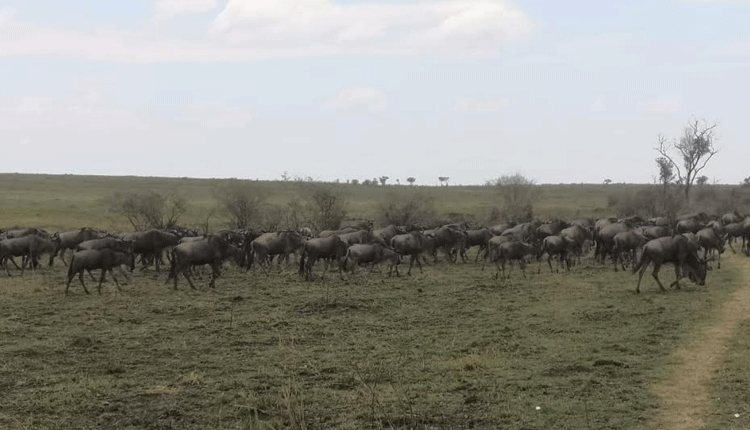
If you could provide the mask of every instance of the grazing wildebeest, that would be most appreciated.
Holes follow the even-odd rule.
[[[318,235],[318,237],[326,237],[334,235],[334,234],[340,236],[344,234],[346,234],[356,232],[363,229],[361,229],[354,227],[346,227],[336,230],[325,230],[321,231]]]
[[[299,272],[300,275],[305,275],[306,280],[310,281],[313,277],[312,270],[318,259],[324,259],[324,269],[321,278],[322,280],[330,264],[337,264],[339,267],[339,274],[343,279],[341,264],[341,260],[346,252],[348,245],[338,235],[326,236],[328,237],[308,239],[303,245],[300,259]]]
[[[736,238],[742,238],[744,244],[744,227],[742,222],[736,222],[734,223],[726,224],[724,227],[726,241],[733,253],[737,253],[736,252],[732,245]]]
[[[283,261],[288,263],[290,254],[296,252],[301,249],[304,242],[304,237],[295,231],[282,231],[277,232],[265,233],[259,236],[251,242],[251,247],[253,255],[253,260],[258,262],[259,265],[269,264],[269,258],[278,255],[279,270]]]
[[[691,250],[687,238],[682,235],[676,235],[672,237],[663,237],[649,241],[644,246],[638,263],[633,269],[633,274],[640,270],[636,293],[640,293],[640,286],[643,275],[650,263],[654,264],[652,275],[662,291],[666,290],[657,276],[662,264],[667,263],[673,263],[675,267],[676,280],[670,285],[679,288],[679,280],[686,275],[682,272],[686,272],[689,279],[699,285],[705,285],[705,280],[707,268],[704,262],[700,260],[695,252]]]
[[[507,277],[505,268],[506,262],[518,261],[523,273],[523,277],[526,278],[525,271],[526,259],[530,256],[537,256],[537,250],[533,245],[515,240],[511,240],[499,244],[495,249],[491,249],[490,254],[490,258],[496,265],[496,271],[495,278],[497,278],[502,267],[503,279],[507,279],[509,275]]]
[[[13,257],[22,257],[23,260],[20,268],[23,275],[26,264],[30,264],[30,268],[35,268],[38,261],[39,256],[44,253],[50,253],[49,266],[53,264],[55,246],[52,242],[40,236],[33,234],[22,236],[23,237],[7,239],[0,241],[0,260],[8,276],[11,276],[7,266],[8,259],[15,264]]]
[[[720,219],[723,225],[727,225],[733,223],[738,223],[742,221],[743,220],[743,216],[736,210],[732,211],[732,212],[722,215]]]
[[[356,267],[362,264],[370,263],[376,265],[385,261],[389,261],[389,267],[388,276],[392,275],[393,268],[395,267],[397,276],[399,276],[398,265],[400,261],[399,256],[395,251],[380,243],[376,242],[371,244],[356,244],[348,247],[343,262],[343,268],[350,271],[351,276],[354,276]]]
[[[164,231],[155,229],[151,230],[131,233],[123,235],[123,240],[128,240],[133,242],[133,252],[137,254],[141,254],[141,258],[145,264],[146,259],[153,257],[156,272],[160,272],[160,267],[162,252],[167,248],[177,245],[180,239],[178,235]]]
[[[125,253],[110,249],[96,249],[94,250],[88,250],[76,251],[73,255],[68,268],[65,294],[68,295],[69,286],[73,278],[78,274],[80,282],[86,294],[90,294],[83,280],[83,272],[87,271],[91,274],[91,270],[101,269],[101,275],[97,289],[101,295],[101,287],[105,277],[106,272],[110,273],[117,286],[118,290],[122,291],[118,281],[114,274],[113,269],[122,265],[128,265],[130,271],[134,270],[135,264],[135,259],[133,253]]]
[[[389,244],[391,239],[398,234],[403,234],[407,233],[406,229],[402,227],[393,225],[392,224],[383,228],[377,229],[372,232],[374,237],[380,242],[385,244]]]
[[[644,236],[649,240],[654,239],[661,237],[672,236],[671,229],[667,226],[644,226],[634,229],[638,232]]]
[[[581,257],[584,252],[584,247],[586,243],[590,243],[591,237],[592,236],[591,231],[578,224],[574,224],[562,230],[559,235],[565,240],[567,258],[569,259],[573,256],[577,257],[578,263],[579,265]]]
[[[704,227],[704,223],[700,221],[696,218],[690,218],[680,219],[675,226],[675,234],[680,234],[688,232],[696,233]]]
[[[559,234],[561,230],[570,226],[571,225],[566,222],[558,219],[548,223],[543,224],[536,229],[535,234],[535,239],[538,243],[542,241],[545,237],[557,235]]]
[[[424,250],[423,245],[423,241],[424,237],[420,231],[397,235],[392,238],[390,244],[392,249],[398,254],[402,256],[410,255],[410,263],[407,275],[411,275],[411,270],[414,263],[416,261],[421,273],[423,272],[421,263],[418,259]]]
[[[498,224],[490,227],[490,231],[491,231],[493,235],[497,236],[502,235],[503,232],[515,226],[517,224],[514,222],[503,222],[505,223]]]
[[[513,240],[517,241],[526,242],[532,242],[534,239],[534,235],[536,228],[540,226],[541,222],[537,220],[529,222],[523,223],[510,228],[503,231],[501,235],[506,236],[510,236]]]
[[[79,244],[85,241],[102,238],[106,236],[106,233],[97,231],[88,227],[84,227],[76,230],[54,233],[51,238],[56,247],[55,255],[59,255],[62,262],[66,264],[64,257],[65,252],[69,250],[75,251]]]
[[[539,268],[538,273],[541,272],[542,257],[546,254],[548,255],[547,261],[551,272],[553,271],[551,261],[553,257],[557,256],[557,272],[559,273],[560,266],[565,262],[568,270],[570,270],[570,263],[567,257],[568,248],[565,239],[559,235],[550,235],[552,236],[547,236],[542,240],[539,255]]]
[[[487,257],[487,245],[489,241],[494,236],[490,230],[486,228],[481,229],[467,230],[466,233],[465,245],[461,250],[461,255],[463,260],[466,261],[466,252],[472,247],[477,246],[479,247],[475,259],[476,263],[484,251],[484,256]]]
[[[659,217],[650,218],[647,222],[648,224],[652,226],[665,227],[670,227],[671,223],[669,218],[664,216],[657,216]]]
[[[376,240],[371,231],[362,229],[353,232],[345,233],[338,235],[342,240],[350,246],[356,244],[364,244],[371,243]]]
[[[450,262],[455,262],[456,258],[455,254],[465,246],[466,240],[466,233],[462,231],[449,226],[442,226],[429,233],[423,232],[424,236],[431,238],[429,247],[424,250],[433,256],[435,262],[437,262],[437,255],[439,250],[443,249]]]
[[[725,250],[724,245],[725,241],[723,236],[713,228],[709,227],[702,229],[695,234],[697,241],[704,251],[703,257],[704,261],[708,261],[707,258],[710,251],[716,250],[718,254],[718,268],[721,269],[721,255]]]
[[[630,230],[630,226],[623,222],[619,222],[615,223],[611,223],[603,226],[598,232],[596,238],[595,258],[601,258],[602,264],[606,259],[607,255],[611,255],[612,249],[614,245],[614,238],[616,234]]]
[[[624,269],[625,271],[627,262],[631,262],[631,264],[635,264],[636,258],[636,251],[642,248],[649,239],[635,230],[631,230],[618,233],[613,237],[612,257],[615,271],[618,271],[618,263],[621,258],[621,254],[625,252],[625,256],[623,257],[621,262],[623,271]]]
[[[76,248],[76,251],[98,249],[110,249],[117,250],[128,253],[133,252],[133,241],[125,240],[115,237],[109,236],[104,238],[88,240],[80,243]]]
[[[172,249],[170,262],[171,260],[170,272],[165,283],[168,283],[170,279],[174,279],[174,289],[177,290],[177,279],[179,274],[183,274],[190,284],[191,288],[196,289],[190,277],[190,270],[193,266],[210,265],[212,270],[211,280],[209,282],[209,287],[214,288],[216,280],[220,274],[220,268],[225,259],[230,256],[230,252],[229,245],[225,238],[219,235],[211,235],[202,240],[187,242],[179,244]]]

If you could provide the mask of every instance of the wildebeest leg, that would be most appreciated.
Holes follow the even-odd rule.
[[[652,273],[652,276],[656,281],[660,288],[663,292],[667,292],[663,285],[660,281],[658,277],[658,273],[660,269],[661,265],[660,263],[656,262],[654,262],[654,269]]]
[[[733,241],[734,241],[734,237],[728,237],[727,239],[727,243],[734,254],[736,254],[736,252],[732,245]]]
[[[114,273],[112,268],[110,268],[109,271],[119,291],[122,291],[122,289]]]
[[[90,269],[86,269],[87,272],[90,276],[92,280],[92,281],[96,281],[97,280],[94,276]]]
[[[189,265],[187,268],[182,271],[182,272],[184,276],[187,280],[192,289],[197,290],[197,288],[195,287],[189,274]],[[175,290],[176,288],[176,281],[175,283]]]
[[[519,261],[519,265],[521,268],[523,276],[523,278],[526,278],[525,272],[525,268],[526,264],[524,260],[522,259],[520,260]]]
[[[90,294],[89,290],[87,289],[83,280],[83,271],[81,271],[77,274],[79,274],[79,280],[86,294]]]
[[[679,280],[680,280],[682,276],[681,274],[680,267],[679,263],[675,263],[674,268],[675,266],[675,274],[676,278],[674,282],[670,284],[670,288],[672,287],[676,287],[677,289],[681,289],[679,284]]]
[[[218,264],[213,264],[212,267],[212,276],[208,286],[211,288],[215,288],[215,280],[219,277],[220,273],[220,265]]]
[[[640,286],[642,279],[643,276],[650,262],[647,260],[647,256],[645,255],[641,257],[643,258],[644,260],[640,269],[639,274],[636,290],[636,293],[640,293]]]
[[[102,284],[105,278],[106,270],[107,269],[102,268],[101,270],[101,274],[98,286],[97,287],[98,293],[101,294],[101,290]]]

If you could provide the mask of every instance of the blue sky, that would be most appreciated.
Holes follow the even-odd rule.
[[[719,123],[717,144],[722,150],[703,172],[713,180],[735,184],[750,175],[746,162],[750,149],[744,125],[750,106],[750,0],[603,2],[599,1],[485,0],[359,1],[347,0],[132,0],[128,2],[0,0],[0,136],[5,151],[0,171],[21,172],[279,179],[282,173],[325,180],[390,176],[392,181],[414,175],[421,184],[436,184],[438,176],[450,176],[453,183],[474,184],[505,174],[521,173],[543,183],[600,182],[607,177],[616,182],[652,182],[656,171],[654,146],[660,133],[677,138],[692,115]]]

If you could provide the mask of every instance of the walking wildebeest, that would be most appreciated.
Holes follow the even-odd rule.
[[[392,249],[398,254],[402,256],[410,255],[410,263],[407,275],[411,275],[411,270],[415,260],[422,274],[423,272],[421,263],[418,259],[424,250],[423,245],[423,240],[424,238],[421,232],[412,232],[405,234],[397,235],[392,238],[390,244]]]
[[[177,283],[179,274],[183,274],[188,281],[191,288],[196,289],[190,276],[190,270],[193,266],[210,265],[212,270],[212,275],[209,284],[210,289],[215,287],[215,281],[220,274],[220,268],[225,259],[230,256],[230,252],[229,245],[225,238],[219,235],[212,235],[201,240],[182,243],[174,247],[171,252],[171,263],[170,272],[165,283],[168,283],[170,279],[174,279],[174,289],[177,290]]]
[[[17,238],[11,238],[0,241],[0,262],[3,266],[8,276],[11,276],[7,266],[7,261],[10,260],[15,264],[13,257],[22,257],[22,264],[20,268],[22,275],[25,268],[26,264],[30,264],[30,268],[35,268],[38,261],[38,257],[44,253],[50,253],[49,265],[53,265],[55,247],[50,241],[40,236],[34,234],[30,234]]]
[[[439,250],[443,249],[449,261],[456,262],[456,252],[463,248],[466,242],[466,232],[447,226],[442,226],[429,233],[423,232],[424,236],[430,238],[429,249],[427,247],[425,251],[433,256],[435,262],[437,262],[437,255]]]
[[[649,239],[635,230],[631,230],[618,233],[613,237],[612,257],[615,271],[618,271],[618,263],[621,259],[622,269],[626,271],[626,263],[629,262],[635,265],[636,257],[636,251],[642,247]],[[626,253],[624,257],[620,257],[622,253]]]
[[[566,247],[567,261],[569,266],[571,256],[572,257],[577,257],[577,263],[580,264],[581,257],[584,251],[584,246],[587,242],[590,243],[591,237],[591,231],[579,224],[574,224],[562,230],[559,235],[565,240]]]
[[[76,230],[54,233],[51,238],[56,247],[55,251],[55,255],[59,255],[62,262],[67,265],[64,258],[64,255],[67,250],[75,251],[79,244],[85,241],[106,237],[106,233],[97,231],[88,227],[84,227]]]
[[[704,261],[708,261],[708,252],[715,250],[718,254],[718,268],[721,269],[721,255],[725,250],[724,245],[725,241],[723,236],[717,232],[715,228],[708,227],[703,229],[702,229],[695,234],[699,244],[703,249],[704,253],[703,257]]]
[[[551,263],[552,257],[557,256],[557,272],[559,273],[560,266],[565,262],[568,271],[570,268],[570,263],[567,256],[568,251],[568,247],[564,238],[559,235],[550,235],[552,236],[547,236],[542,240],[539,255],[539,266],[538,273],[542,272],[541,271],[542,258],[545,253],[548,255],[547,259],[551,274],[553,270]]]
[[[348,246],[340,237],[335,235],[325,237],[309,239],[303,244],[302,251],[300,258],[299,275],[305,275],[306,280],[310,281],[313,277],[312,270],[318,259],[324,259],[324,269],[321,278],[322,280],[331,263],[339,265],[339,275],[343,280],[341,264]]]
[[[688,238],[683,235],[678,235],[671,237],[664,237],[651,240],[644,245],[641,256],[637,265],[633,267],[633,274],[640,270],[636,293],[640,293],[640,286],[643,275],[650,263],[654,264],[652,275],[662,291],[666,291],[658,277],[658,273],[663,263],[673,263],[675,267],[676,280],[670,285],[679,288],[679,280],[685,276],[683,271],[687,272],[689,279],[699,285],[705,285],[706,269],[705,263],[698,258],[697,253],[690,249]]]
[[[385,261],[389,261],[389,267],[388,276],[392,275],[393,268],[395,267],[397,276],[399,276],[398,265],[400,261],[399,256],[395,251],[378,242],[370,244],[356,244],[349,247],[346,252],[343,262],[344,271],[349,270],[353,277],[356,267],[364,263],[370,263],[376,266]]]
[[[372,232],[374,237],[380,242],[385,244],[389,244],[391,239],[398,234],[403,234],[407,233],[406,229],[402,227],[396,226],[391,224],[383,228],[377,229]]]
[[[492,226],[489,228],[493,235],[497,236],[502,235],[503,232],[515,226],[517,224],[514,222],[506,222]]]
[[[295,231],[282,231],[278,232],[265,233],[259,236],[251,242],[252,253],[253,253],[252,261],[257,261],[259,266],[267,264],[271,265],[268,257],[279,256],[278,262],[280,270],[282,261],[288,262],[290,254],[295,252],[300,249],[304,243],[304,237]]]
[[[487,254],[487,245],[490,239],[494,236],[490,230],[486,228],[470,230],[466,230],[466,241],[465,245],[461,250],[461,255],[463,260],[466,261],[466,252],[472,247],[477,246],[479,247],[475,259],[475,264],[483,252],[486,259]]]
[[[133,242],[133,252],[141,255],[141,259],[145,263],[149,258],[153,257],[156,272],[160,272],[160,265],[163,250],[169,247],[177,245],[180,239],[179,235],[155,229],[151,230],[131,233],[123,235],[123,240],[129,240]]]
[[[101,287],[105,277],[106,272],[110,273],[117,286],[118,290],[122,291],[112,269],[127,264],[131,272],[135,266],[135,261],[133,253],[125,253],[109,249],[99,249],[97,250],[84,250],[75,252],[68,267],[66,288],[64,293],[67,295],[71,281],[78,273],[80,282],[86,294],[90,294],[83,280],[83,272],[88,271],[91,275],[91,270],[101,269],[101,275],[97,289],[101,295]]]
[[[630,227],[627,223],[621,222],[607,224],[600,228],[596,236],[595,258],[601,258],[602,264],[606,259],[607,255],[611,255],[614,244],[614,237],[616,234],[630,230]]]
[[[99,239],[93,239],[82,242],[76,247],[76,251],[99,249],[110,249],[117,250],[128,253],[133,252],[133,242],[114,237],[106,237]]]
[[[518,261],[522,271],[524,279],[526,277],[525,272],[526,258],[530,256],[537,256],[537,250],[533,245],[515,240],[511,240],[499,244],[496,249],[490,251],[490,257],[491,261],[495,262],[497,268],[495,278],[497,278],[502,266],[503,279],[508,279],[505,268],[506,262]]]

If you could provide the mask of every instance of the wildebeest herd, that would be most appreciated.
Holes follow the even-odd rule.
[[[710,216],[703,213],[688,214],[672,219],[660,217],[645,220],[637,216],[621,219],[613,218],[541,221],[518,223],[507,222],[489,227],[472,226],[468,223],[455,223],[432,228],[390,225],[374,230],[371,221],[350,223],[337,230],[321,231],[315,236],[308,227],[298,231],[258,232],[247,230],[227,230],[208,235],[198,235],[196,231],[180,228],[134,232],[117,236],[86,227],[71,231],[50,233],[38,228],[14,228],[0,231],[0,261],[7,275],[11,276],[10,267],[14,266],[22,273],[28,267],[37,269],[43,256],[48,256],[47,264],[52,267],[56,256],[68,267],[65,294],[76,274],[85,292],[84,273],[100,270],[98,289],[100,293],[107,271],[120,289],[114,269],[134,271],[138,264],[143,270],[152,266],[158,275],[165,258],[170,263],[166,282],[172,281],[175,289],[181,274],[195,290],[192,278],[204,265],[211,268],[209,286],[213,288],[227,260],[248,271],[252,269],[267,274],[273,270],[274,258],[279,271],[294,255],[300,276],[307,280],[315,279],[315,265],[323,265],[321,279],[330,268],[337,270],[341,278],[354,276],[357,267],[388,265],[388,276],[400,276],[399,265],[403,258],[409,257],[408,276],[415,264],[422,273],[424,264],[435,264],[442,260],[453,264],[470,261],[467,251],[475,249],[474,263],[495,264],[495,277],[509,278],[507,266],[517,262],[525,278],[527,264],[536,259],[539,273],[545,258],[550,271],[569,270],[588,256],[603,265],[609,257],[615,270],[631,268],[633,273],[639,273],[636,289],[639,293],[643,275],[649,265],[655,266],[652,275],[662,291],[667,291],[657,276],[663,263],[673,263],[676,277],[671,286],[679,287],[679,280],[684,277],[704,286],[709,261],[716,259],[719,268],[726,243],[735,253],[734,242],[740,239],[740,251],[750,256],[750,218],[735,211],[721,216]],[[66,253],[71,253],[70,262],[66,262]]]

